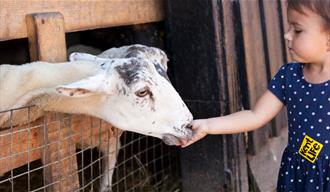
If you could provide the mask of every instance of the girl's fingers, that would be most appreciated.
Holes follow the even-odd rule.
[[[204,131],[203,130],[203,122],[205,121],[201,120],[194,120],[191,124],[191,128],[193,132],[193,134],[192,138],[187,141],[183,142],[182,143],[181,147],[186,147],[194,143],[199,140],[205,136],[206,136],[206,132]]]
[[[199,132],[197,132],[192,138],[182,145],[182,147],[186,147],[201,139],[201,138],[205,136],[206,135],[204,135]]]
[[[181,143],[181,147],[186,146],[188,142],[187,140],[182,140]]]
[[[186,147],[194,143],[198,140],[200,139],[196,139],[192,138],[194,139],[188,141],[186,144],[182,145],[182,147]]]
[[[181,148],[184,148],[192,144],[194,142],[191,141],[186,142],[185,144],[181,145]]]
[[[200,126],[199,121],[198,120],[194,120],[191,124],[191,129],[193,130],[197,130]]]

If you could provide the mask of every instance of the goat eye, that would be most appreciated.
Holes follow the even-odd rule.
[[[135,93],[138,97],[144,97],[150,93],[150,90],[146,87],[143,88],[139,90]]]

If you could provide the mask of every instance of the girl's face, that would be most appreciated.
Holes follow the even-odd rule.
[[[291,55],[292,59],[299,62],[316,64],[320,64],[325,63],[327,55],[328,44],[328,40],[330,33],[324,29],[323,18],[311,11],[304,8],[305,15],[294,10],[289,10],[288,15],[288,20],[290,27],[288,32],[284,36],[288,43],[289,50]]]

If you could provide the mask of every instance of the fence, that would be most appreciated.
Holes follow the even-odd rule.
[[[178,157],[175,149],[165,146],[161,140],[132,133],[124,133],[120,139],[121,131],[112,127],[102,120],[82,115],[75,115],[56,113],[48,113],[36,121],[28,121],[25,126],[17,127],[10,126],[16,112],[23,110],[29,118],[34,106],[9,110],[1,113],[9,113],[11,116],[6,128],[2,128],[0,135],[0,173],[5,173],[0,179],[0,191],[47,191],[52,188],[58,191],[65,191],[69,185],[71,190],[75,177],[79,177],[79,182],[74,191],[100,191],[101,182],[107,171],[114,172],[112,180],[108,178],[114,192],[129,191],[174,191],[180,187],[177,163]],[[53,161],[49,162],[48,151],[51,151]],[[65,152],[67,148],[72,151],[69,155]],[[104,164],[110,165],[106,170]],[[51,178],[47,169],[53,174]],[[77,161],[77,169],[73,168]],[[51,141],[45,142],[46,137]]]

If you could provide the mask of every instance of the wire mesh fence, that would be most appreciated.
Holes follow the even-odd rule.
[[[102,191],[106,185],[108,191],[119,192],[139,191],[148,192],[163,192],[180,191],[180,177],[179,173],[177,149],[164,145],[161,140],[129,132],[124,133],[99,119],[83,115],[73,115],[57,113],[46,113],[39,119],[33,120],[34,105],[22,108],[9,110],[0,112],[0,192],[12,192],[59,191],[71,191],[67,189],[75,189],[72,191]]]

